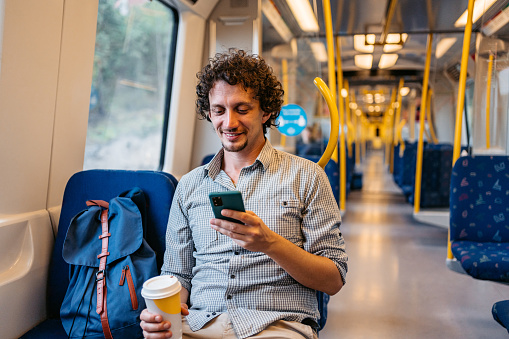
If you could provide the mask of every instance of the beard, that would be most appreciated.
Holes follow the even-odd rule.
[[[235,144],[225,145],[223,142],[222,145],[225,150],[225,151],[232,152],[239,152],[246,148],[247,144],[248,144],[247,140],[244,142],[239,144]]]
[[[239,152],[243,150],[247,147],[248,143],[247,137],[244,141],[239,141],[231,143],[232,142],[227,141],[223,142],[222,140],[221,142],[223,147],[225,151],[232,152]],[[222,134],[227,133],[236,133],[238,129],[232,130],[225,130],[221,129],[218,131]]]

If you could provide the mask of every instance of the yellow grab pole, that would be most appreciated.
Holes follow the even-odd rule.
[[[487,85],[486,106],[486,148],[489,149],[490,147],[490,115],[491,93],[491,84],[493,65],[493,54],[490,53],[489,58],[488,70]]]
[[[398,86],[396,96],[397,96],[396,103],[396,111],[394,119],[391,122],[391,132],[392,140],[390,140],[390,173],[394,173],[394,164],[395,158],[394,149],[398,142],[399,141],[397,131],[397,127],[399,123],[401,114],[402,96],[400,92],[405,80],[401,78]]]
[[[345,114],[344,101],[341,95],[338,95],[339,107],[339,127],[341,132],[340,135],[340,139],[339,143],[340,147],[340,157],[339,161],[340,177],[340,210],[345,210],[346,204],[346,160],[345,137],[344,130],[345,118]],[[343,82],[343,76],[341,58],[341,54],[340,41],[339,37],[336,37],[336,58],[338,78],[338,90],[340,94],[342,88]]]
[[[354,127],[354,141],[356,146],[355,149],[355,163],[356,165],[360,165],[360,154],[361,140],[360,135],[361,131],[360,124],[360,116],[357,115],[357,110],[359,110],[358,106],[356,109],[352,111],[352,123]],[[352,92],[352,102],[356,102],[355,92]]]
[[[328,62],[328,83],[332,97],[335,103],[336,95],[336,80],[334,60],[334,46],[332,26],[331,10],[330,5],[330,0],[323,0],[323,8],[325,24],[326,35]],[[335,149],[332,155],[332,159],[337,162],[338,160],[337,150]],[[329,113],[332,114],[332,112]],[[332,131],[332,125],[331,128]]]
[[[393,150],[392,146],[393,142],[392,140],[393,136],[392,133],[392,129],[394,118],[394,104],[396,101],[396,88],[393,88],[389,108],[386,112],[384,116],[385,130],[385,137],[384,135],[385,143],[385,161],[387,166],[389,166],[390,173],[393,173],[393,168],[391,158],[393,155]]]
[[[430,67],[433,34],[429,34],[427,41],[427,50],[425,67],[423,84],[422,89],[421,109],[420,110],[419,120],[420,125],[416,164],[415,182],[414,195],[414,213],[418,213],[420,210],[420,201],[421,189],[422,173],[423,151],[423,140],[424,124],[426,108]]]
[[[461,148],[462,121],[463,115],[466,83],[468,62],[472,29],[472,21],[474,0],[469,0],[468,7],[467,22],[464,33],[463,46],[461,64],[459,83],[457,102],[456,110],[455,133],[453,156],[453,165],[460,156]]]
[[[330,113],[331,129],[328,143],[324,153],[318,162],[318,163],[323,169],[327,165],[333,153],[336,148],[338,139],[338,129],[339,129],[337,108],[334,97],[329,89],[322,79],[317,76],[314,80],[315,87],[316,86],[324,98],[329,108]]]
[[[452,165],[454,165],[460,155],[461,148],[462,120],[464,107],[465,89],[466,85],[468,61],[472,28],[472,23],[474,0],[469,0],[468,4],[467,21],[465,28],[464,34],[462,55],[461,64],[459,83],[457,102],[456,110],[455,131]],[[453,260],[454,258],[451,250],[450,235],[450,231],[449,229],[448,240],[447,260]]]
[[[427,119],[429,127],[431,139],[434,144],[438,144],[438,140],[435,133],[433,125],[433,123],[431,115],[431,98],[433,94],[433,90],[430,88],[428,92],[428,96],[426,108],[427,108]]]
[[[399,82],[398,89],[397,98],[397,102],[396,115],[394,127],[397,136],[397,128],[399,125],[401,119],[402,99],[401,90],[404,85],[404,80],[402,77]],[[394,140],[394,145],[398,145],[399,138],[396,137]]]
[[[402,137],[402,130],[406,123],[406,119],[402,119],[397,125],[396,130],[396,139],[399,140],[400,147],[399,152],[399,156],[402,157],[404,153],[405,147],[405,143]]]
[[[282,70],[283,86],[284,94],[283,101],[284,99],[283,104],[286,105],[288,104],[288,66],[287,59],[283,58],[285,59],[282,59]],[[286,142],[286,135],[282,134],[281,135],[280,145],[285,148]]]
[[[350,158],[353,156],[352,151],[352,146],[354,135],[354,129],[351,121],[351,117],[350,98],[349,84],[347,80],[344,80],[344,89],[346,89],[347,94],[345,98],[345,117],[347,129],[347,141],[348,155]]]

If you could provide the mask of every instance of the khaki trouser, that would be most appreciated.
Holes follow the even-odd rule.
[[[182,326],[183,334],[183,339],[238,339],[233,329],[227,313],[223,313],[209,322],[200,330],[193,332],[184,317]],[[310,326],[298,322],[290,321],[280,320],[271,324],[264,330],[248,338],[265,339],[279,339],[283,338],[294,339],[319,339]]]

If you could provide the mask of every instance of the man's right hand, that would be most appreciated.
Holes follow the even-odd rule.
[[[168,321],[163,321],[162,316],[148,312],[148,310],[144,308],[140,316],[141,321],[140,325],[143,331],[144,338],[171,338],[172,334],[170,329],[172,324]],[[182,315],[188,315],[189,313],[187,304],[181,303],[181,309]]]

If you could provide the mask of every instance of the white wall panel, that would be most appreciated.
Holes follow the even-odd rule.
[[[5,9],[2,56],[2,72],[0,76],[0,160],[0,189],[3,193],[0,197],[0,214],[12,214],[44,209],[46,205],[55,105],[64,1],[60,0],[41,1],[37,0],[5,0]]]

